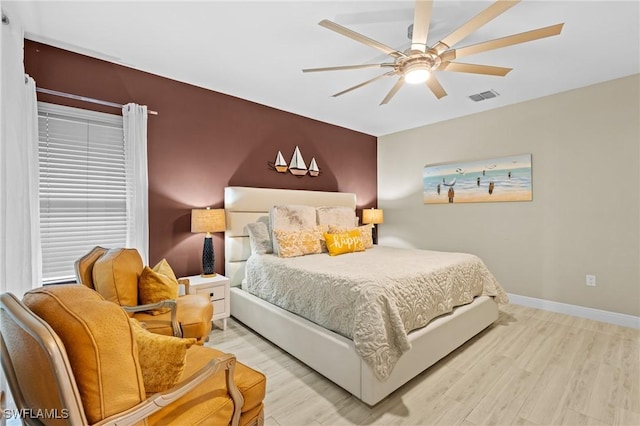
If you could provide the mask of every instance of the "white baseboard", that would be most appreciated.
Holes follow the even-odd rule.
[[[640,329],[640,317],[631,315],[607,311],[552,301],[513,294],[508,294],[511,303],[515,304],[579,317],[613,324],[631,328]]]

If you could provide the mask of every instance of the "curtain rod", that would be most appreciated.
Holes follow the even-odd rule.
[[[73,99],[86,102],[117,108],[122,108],[124,105],[82,96],[70,94],[44,88],[36,87],[36,92],[62,97]],[[158,115],[158,112],[150,110],[147,110],[148,114],[154,115]]]

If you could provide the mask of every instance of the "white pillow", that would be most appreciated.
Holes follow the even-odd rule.
[[[251,250],[252,254],[266,254],[273,253],[273,246],[270,233],[266,224],[262,222],[247,223],[247,229],[249,234]]]
[[[318,225],[327,225],[345,228],[353,228],[357,223],[357,219],[354,209],[348,207],[336,206],[327,206],[323,207],[318,207],[316,210]]]

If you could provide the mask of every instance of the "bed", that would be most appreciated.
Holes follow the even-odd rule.
[[[313,318],[317,322],[335,330],[330,330],[304,318],[294,307],[280,308],[278,300],[267,301],[268,293],[261,295],[258,282],[277,281],[272,272],[260,274],[261,268],[271,265],[272,270],[281,270],[295,273],[295,267],[309,268],[330,256],[323,254],[312,255],[297,259],[278,259],[275,255],[252,256],[247,229],[249,223],[266,220],[273,205],[341,206],[356,209],[355,194],[237,187],[227,187],[225,191],[225,208],[227,216],[227,230],[225,236],[225,269],[231,283],[231,315],[240,321],[369,405],[374,405],[408,381],[494,322],[498,316],[497,304],[492,297],[500,287],[484,291],[464,302],[450,313],[438,316],[425,326],[404,334],[406,339],[391,338],[390,341],[400,340],[401,351],[385,353],[381,358],[392,360],[391,364],[380,367],[363,355],[361,339],[332,324]],[[391,248],[375,247],[364,252],[348,254],[351,263],[359,257],[387,258]],[[327,286],[341,278],[336,275],[326,276]],[[248,267],[252,274],[252,282],[246,283],[245,274]],[[382,274],[382,270],[372,271],[370,278]],[[471,255],[455,254],[467,261]],[[384,341],[378,347],[387,348],[389,341]],[[450,255],[431,252],[434,257]],[[286,284],[286,275],[280,280]]]

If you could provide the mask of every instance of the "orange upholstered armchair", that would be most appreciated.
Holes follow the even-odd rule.
[[[77,282],[97,291],[106,299],[119,305],[133,317],[144,323],[147,329],[154,333],[165,335],[188,338],[195,338],[200,345],[205,342],[212,326],[213,307],[210,301],[201,295],[186,295],[171,299],[167,299],[148,304],[139,304],[139,281],[144,269],[143,262],[137,250],[121,248],[108,249],[100,247],[96,247],[87,254],[76,261],[75,266]],[[188,286],[188,280],[181,280],[183,285]]]
[[[10,293],[0,294],[0,337],[1,361],[12,395],[20,412],[35,417],[22,419],[26,424],[67,425],[187,425],[200,424],[223,425],[259,425],[263,423],[263,399],[265,395],[266,379],[264,375],[236,361],[235,356],[197,345],[192,340],[159,335],[144,330],[119,307],[88,288],[77,285],[58,285],[38,288],[26,293],[22,302]]]

